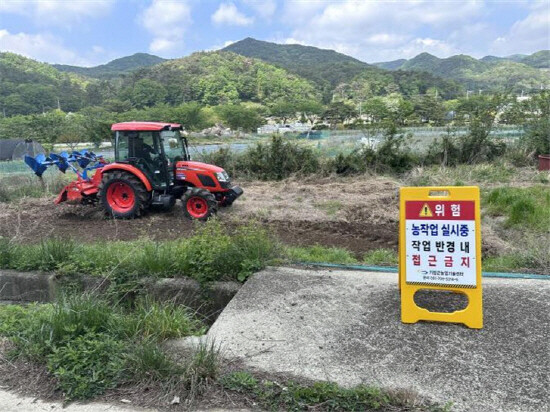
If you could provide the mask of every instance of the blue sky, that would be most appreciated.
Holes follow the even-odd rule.
[[[489,54],[503,56],[518,53],[527,53],[550,48],[550,1],[351,1],[243,0],[221,1],[177,0],[1,0],[0,5],[0,50],[14,52],[43,61],[88,66],[104,63],[116,58],[139,52],[146,52],[169,58],[182,57],[199,50],[213,50],[246,37],[282,43],[295,43],[333,49],[367,62],[383,61],[412,57],[424,51],[443,57],[462,53],[480,57]]]

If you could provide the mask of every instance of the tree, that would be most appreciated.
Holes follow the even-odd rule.
[[[362,113],[367,116],[370,122],[375,123],[379,122],[390,117],[390,113],[386,104],[381,97],[374,97],[369,99],[362,104]]]
[[[86,142],[91,142],[98,146],[101,142],[110,140],[112,133],[110,129],[111,125],[116,120],[110,116],[103,108],[97,107],[88,107],[81,110],[80,115],[81,115],[79,120]]]
[[[414,110],[420,117],[421,122],[428,123],[434,123],[438,125],[443,123],[445,118],[445,108],[440,99],[432,95],[427,94],[418,96],[414,99]]]
[[[460,158],[458,159],[460,163],[473,163],[487,160],[489,161],[503,153],[505,148],[505,143],[493,141],[490,136],[497,115],[507,103],[508,100],[506,96],[497,94],[493,96],[473,96],[468,99],[462,99],[457,108],[457,112],[460,117],[467,119],[468,129],[468,134],[460,139],[459,143],[460,147]]]
[[[333,128],[337,123],[343,123],[357,116],[357,112],[354,107],[351,106],[342,102],[332,102],[329,106],[323,113],[322,118],[328,121]]]
[[[135,83],[130,95],[130,100],[133,106],[139,108],[150,107],[163,102],[167,94],[165,87],[157,81],[149,79],[141,79]]]
[[[239,104],[240,105],[225,105],[219,107],[219,112],[222,119],[230,128],[235,130],[240,129],[247,131],[255,131],[263,122],[263,120],[256,110],[247,108]]]
[[[295,109],[302,114],[302,115],[310,124],[312,126],[318,121],[320,117],[323,113],[324,109],[323,105],[317,101],[313,100],[305,100],[298,103]]]
[[[270,107],[269,111],[272,116],[277,118],[281,120],[283,124],[286,124],[288,118],[295,116],[298,109],[296,104],[285,100],[280,100]]]
[[[173,109],[175,121],[181,124],[188,130],[200,130],[205,128],[209,126],[208,121],[206,114],[203,110],[199,103],[193,102],[189,102],[181,105]]]
[[[528,118],[526,125],[527,132],[522,142],[525,144],[531,155],[550,154],[550,92],[544,91],[538,95],[533,96],[525,105],[525,111]]]

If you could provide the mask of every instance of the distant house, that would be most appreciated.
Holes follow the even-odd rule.
[[[33,156],[34,157],[41,153],[45,153],[45,150],[41,144],[35,141],[28,139],[6,139],[4,140],[0,140],[0,161],[22,160],[25,155]]]

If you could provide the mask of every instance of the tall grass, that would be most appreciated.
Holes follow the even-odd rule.
[[[8,174],[4,175],[0,174],[0,202],[9,202],[27,197],[37,198],[38,197],[57,195],[61,190],[75,176],[64,175],[56,171],[46,172],[41,179],[34,175],[29,173],[23,174]]]
[[[493,189],[484,195],[486,213],[492,216],[503,216],[505,219],[504,224],[508,227],[526,228],[538,232],[546,233],[550,231],[550,190],[544,186],[534,186],[536,187],[519,188],[505,187]]]
[[[78,244],[72,241],[54,238],[43,241],[38,245],[18,244],[0,238],[0,268],[23,270],[40,270],[57,271],[62,274],[81,274],[96,275],[129,280],[133,278],[145,276],[162,276],[166,277],[185,276],[195,279],[202,283],[223,279],[244,281],[250,274],[265,267],[267,263],[278,255],[279,249],[275,241],[264,228],[252,223],[240,227],[230,233],[218,221],[211,221],[199,228],[193,236],[181,240],[157,242],[146,240],[126,242],[116,242],[85,244]]]

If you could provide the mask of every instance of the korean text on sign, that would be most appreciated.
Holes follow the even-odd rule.
[[[476,271],[475,206],[473,201],[407,201],[405,205],[406,223],[405,227],[406,251],[406,282],[413,283],[451,285],[476,287]]]

